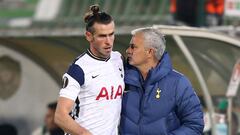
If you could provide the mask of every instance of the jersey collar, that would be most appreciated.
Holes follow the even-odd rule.
[[[108,61],[110,58],[110,56],[106,58],[99,57],[94,55],[90,50],[89,48],[87,51],[87,53],[88,55],[93,58],[100,61]]]

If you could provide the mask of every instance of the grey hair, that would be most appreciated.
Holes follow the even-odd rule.
[[[138,33],[142,33],[143,35],[144,40],[145,48],[154,48],[156,52],[155,55],[155,57],[159,60],[160,60],[162,56],[165,51],[166,47],[166,41],[164,36],[160,31],[159,29],[151,27],[146,27],[144,28],[139,28],[132,31],[131,32],[132,35],[136,35]]]

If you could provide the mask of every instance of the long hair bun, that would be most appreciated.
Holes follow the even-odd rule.
[[[97,14],[98,13],[100,9],[99,10],[99,5],[97,4],[90,6],[90,10],[92,11],[93,15]]]
[[[91,16],[96,15],[98,15],[100,9],[98,4],[93,4],[95,5],[91,5],[89,8],[89,11],[85,14],[84,18],[84,22],[87,23],[88,23],[89,20]]]

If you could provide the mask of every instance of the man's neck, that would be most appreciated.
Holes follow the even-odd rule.
[[[156,59],[155,61],[151,61],[147,62],[143,65],[140,67],[138,67],[139,70],[142,75],[144,80],[145,80],[150,70],[154,68],[158,65],[158,61]]]

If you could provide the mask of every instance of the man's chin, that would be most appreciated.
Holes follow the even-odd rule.
[[[106,53],[109,54],[113,51],[111,50],[107,50]]]
[[[133,62],[129,60],[128,63],[133,66],[134,66],[134,63]]]
[[[109,56],[111,54],[112,50],[106,50],[105,53],[106,56]]]
[[[108,58],[110,56],[111,52],[105,52],[104,54],[104,58]]]

